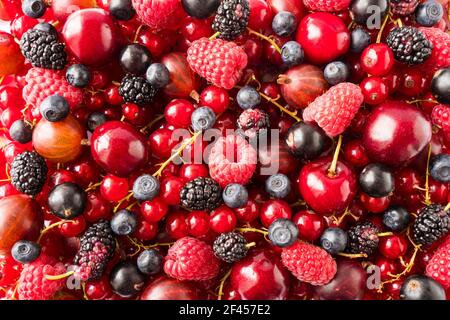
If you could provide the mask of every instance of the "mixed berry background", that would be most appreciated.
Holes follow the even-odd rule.
[[[444,300],[450,297],[450,5],[446,0],[0,0],[0,298],[7,300],[321,300]]]

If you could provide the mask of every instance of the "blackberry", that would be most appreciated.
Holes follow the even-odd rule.
[[[412,27],[400,27],[392,30],[387,37],[387,44],[393,51],[396,60],[409,65],[414,65],[421,64],[430,57],[433,47],[431,42],[427,39],[423,33],[416,28]]]
[[[252,138],[260,134],[267,133],[268,128],[270,128],[270,120],[268,114],[264,111],[260,109],[247,109],[242,112],[237,121],[237,127],[242,130],[246,137]]]
[[[391,9],[394,14],[402,16],[406,16],[414,12],[420,2],[420,0],[390,0]]]
[[[20,46],[22,53],[26,59],[30,61],[33,66],[42,68],[60,70],[65,68],[67,57],[64,44],[58,41],[57,35],[36,29],[31,29],[24,33],[20,41]]]
[[[25,151],[15,157],[12,163],[10,172],[12,185],[19,191],[25,194],[32,196],[37,195],[42,189],[46,180],[48,169],[45,160],[40,155],[35,152]]]
[[[218,183],[214,180],[210,178],[203,177],[199,177],[185,184],[185,185],[180,192],[181,205],[190,210],[206,210],[211,211],[215,209],[220,205],[222,198],[222,191]]]
[[[247,242],[245,238],[239,233],[235,232],[230,232],[228,233],[224,233],[217,237],[213,244],[213,250],[216,257],[228,263],[233,263],[240,260],[245,257],[248,251]]]
[[[147,104],[152,102],[154,97],[157,93],[157,89],[153,87],[150,83],[148,83],[144,77],[129,75],[131,74],[127,74],[123,79],[119,87],[119,93],[122,97],[125,102],[129,102],[141,105]]]
[[[226,40],[232,40],[241,35],[246,28],[248,24],[250,9],[248,0],[223,0],[220,5],[218,9],[212,26],[215,31],[220,33],[219,37]]]
[[[77,266],[75,270],[75,276],[83,281],[99,279],[102,275],[109,261],[110,261],[114,254],[116,246],[116,240],[110,227],[110,223],[103,219],[89,227],[80,239],[80,246],[73,263]]]
[[[424,245],[430,245],[440,239],[448,233],[450,229],[450,218],[441,205],[431,205],[423,208],[420,212],[413,225],[413,236],[416,243]]]
[[[361,253],[369,255],[377,248],[379,241],[378,235],[379,230],[372,222],[366,221],[357,224],[348,230],[348,251],[353,254],[361,254]]]

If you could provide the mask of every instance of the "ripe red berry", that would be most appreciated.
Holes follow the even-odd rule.
[[[234,213],[230,208],[225,205],[223,205],[211,212],[209,223],[211,230],[219,234],[223,233],[230,232],[236,227],[236,217]]]
[[[369,74],[375,76],[383,76],[389,73],[392,68],[394,64],[394,56],[392,51],[386,44],[380,43],[378,44],[371,44],[365,49],[361,55],[361,65],[364,70]]]
[[[145,201],[141,204],[140,209],[141,214],[144,220],[151,223],[155,223],[158,222],[163,219],[163,217],[167,214],[168,210],[168,205],[159,197],[155,197],[155,198],[151,200]]]

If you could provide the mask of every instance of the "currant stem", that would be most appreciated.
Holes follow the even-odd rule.
[[[72,271],[69,271],[63,274],[57,275],[44,275],[44,277],[48,280],[60,280],[68,277],[74,274],[74,273],[73,269]]]
[[[393,234],[393,232],[385,232],[381,233],[378,233],[377,236],[379,237],[383,237],[392,236]]]
[[[342,135],[340,135],[338,139],[338,141],[333,158],[332,162],[328,171],[328,174],[333,177],[336,175],[336,172],[339,155],[342,143]]]
[[[249,227],[246,227],[242,228],[236,228],[236,230],[243,233],[250,232],[255,232],[260,233],[264,235],[268,235],[268,232],[264,230],[263,230]]]
[[[380,29],[377,36],[376,43],[381,43],[381,41],[382,35],[386,26],[388,21],[392,14],[391,15],[391,11],[389,11],[384,19]]]
[[[132,191],[130,192],[129,192],[127,196],[120,200],[119,201],[118,203],[114,208],[113,210],[114,214],[125,201],[129,201],[134,194]]]
[[[250,242],[252,243],[247,243],[245,246],[246,249],[249,249],[255,246],[256,246],[256,242]]]
[[[429,169],[431,154],[432,148],[430,143],[429,145],[427,159],[426,175],[425,178],[426,178],[425,183],[425,203],[426,205],[430,205],[431,203],[431,201],[429,189]]]
[[[101,182],[97,182],[99,183],[90,183],[88,187],[88,188],[85,189],[85,192],[88,192],[94,190],[101,185]]]
[[[368,257],[367,254],[362,253],[358,254],[341,253],[338,253],[339,257],[340,256],[346,257],[352,259],[362,258],[366,258]]]
[[[40,243],[44,234],[50,230],[56,227],[65,223],[72,223],[72,221],[70,220],[63,220],[55,223],[51,224],[45,228],[41,231],[39,236],[37,240],[37,243]]]
[[[247,32],[248,30],[249,34],[251,34],[255,35],[263,39],[268,42],[275,48],[277,52],[281,54],[281,49],[275,41],[268,37],[260,33],[249,28],[247,28]]]
[[[226,281],[229,277],[231,273],[231,268],[223,277],[220,282],[220,284],[218,294],[218,300],[221,300],[223,295],[224,295],[223,291],[224,285]]]
[[[293,118],[298,122],[300,122],[303,120],[297,116],[297,112],[296,111],[294,112],[290,111],[277,102],[277,101],[280,97],[279,96],[275,99],[273,99],[270,97],[260,92],[259,91],[260,96],[277,107],[283,112],[287,114]]]

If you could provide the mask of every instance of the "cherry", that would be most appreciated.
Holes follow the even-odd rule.
[[[179,177],[185,179],[186,181],[190,181],[195,179],[199,177],[209,177],[209,172],[208,167],[202,164],[183,164],[180,169],[179,173]]]
[[[249,0],[250,12],[249,20],[248,25],[251,29],[258,31],[266,31],[271,29],[271,25],[273,18],[273,13],[271,8],[268,3],[264,0]]]
[[[211,21],[207,19],[197,19],[192,17],[188,17],[184,19],[180,29],[179,29],[182,35],[188,42],[192,42],[199,39],[203,37],[210,37],[213,32],[211,25]]]
[[[188,128],[191,124],[191,116],[195,109],[193,104],[188,101],[184,99],[175,99],[170,102],[166,107],[164,112],[165,118],[168,124],[177,128]]]
[[[35,26],[38,22],[38,20],[25,15],[24,15],[17,17],[10,23],[11,33],[15,38],[20,39],[21,39],[24,33]]]
[[[387,209],[389,207],[391,200],[389,196],[378,198],[371,197],[366,194],[361,192],[360,196],[360,200],[365,209],[373,213],[381,213]]]
[[[144,27],[139,34],[138,38],[138,42],[148,48],[154,58],[158,58],[162,56],[162,55],[166,53],[169,46],[165,38],[160,34],[155,33],[148,28]]]
[[[397,274],[399,268],[398,263],[392,260],[384,258],[385,257],[380,257],[376,260],[375,264],[379,269],[380,271],[380,275],[381,281],[385,281],[391,279],[393,275]]]
[[[164,179],[161,183],[160,189],[160,193],[161,199],[169,205],[178,205],[180,202],[180,192],[182,188],[183,188],[185,183],[184,179],[177,177],[172,176]]]
[[[10,74],[18,73],[22,68],[24,63],[24,59],[21,53],[19,45],[14,41],[14,37],[9,34],[5,32],[0,32],[0,58],[2,62],[0,66],[0,76],[4,76]],[[16,100],[16,102],[22,101],[21,94],[19,94],[20,99]]]
[[[158,232],[158,224],[156,223],[151,223],[141,219],[138,219],[138,224],[136,229],[134,233],[133,234],[138,240],[143,241],[149,241],[153,239],[157,236]]]
[[[99,280],[90,280],[86,282],[84,290],[86,295],[89,300],[101,300],[105,298],[112,293],[111,287],[110,286],[108,277],[104,276]]]
[[[22,119],[22,114],[20,110],[21,109],[11,108],[5,108],[1,114],[0,119],[2,124],[5,128],[9,129],[13,123],[17,120]]]
[[[448,185],[434,180],[434,179],[430,178],[429,181],[429,190],[430,198],[433,203],[439,203],[445,206],[448,202],[448,198],[449,192]]]
[[[365,166],[369,163],[369,159],[363,146],[360,140],[354,140],[347,142],[344,147],[344,157],[347,162],[351,165],[355,166],[356,167],[361,167]]]
[[[234,209],[234,212],[236,216],[239,221],[245,223],[249,223],[254,221],[258,218],[259,214],[260,206],[254,199],[249,199],[244,207],[236,209]]]
[[[140,298],[142,300],[199,300],[204,299],[204,295],[200,289],[194,283],[186,281],[181,281],[171,278],[164,276],[160,276],[150,283],[148,285],[144,290]]]
[[[276,47],[272,44],[266,41],[263,44],[264,48],[263,49],[263,54],[265,59],[269,62],[280,67],[283,63],[281,58],[281,54],[278,52]],[[281,48],[287,41],[287,39],[279,37],[275,35],[272,35],[272,40]],[[255,72],[251,72],[252,75]]]
[[[299,231],[299,238],[306,241],[315,241],[321,236],[327,225],[325,219],[321,216],[313,212],[308,210],[304,210],[299,212],[295,214],[292,220],[297,226]]]
[[[168,205],[159,197],[155,197],[155,198],[151,200],[145,201],[141,204],[140,211],[141,214],[144,220],[150,223],[154,223],[158,222],[164,218],[168,211]]]
[[[196,237],[200,237],[205,235],[208,233],[210,226],[210,217],[206,212],[202,211],[193,211],[188,214],[188,215],[186,219],[187,225],[188,223],[189,233],[190,235]]]
[[[397,235],[393,235],[391,236],[381,237],[379,241],[378,247],[381,254],[382,254],[387,258],[392,259],[396,259],[402,257],[406,252],[408,248],[408,242],[403,236]]]
[[[109,201],[114,202],[120,201],[122,199],[127,196],[129,188],[128,180],[126,178],[122,178],[109,174],[103,178],[100,186],[100,190],[102,197]]]
[[[172,137],[173,132],[166,128],[159,128],[152,133],[149,138],[149,142],[150,148],[153,154],[157,157],[163,159],[170,158],[172,150],[177,144],[177,140],[176,142]]]
[[[98,168],[95,163],[90,157],[84,156],[71,163],[69,166],[69,168],[79,184],[84,187],[88,187],[90,183],[94,181],[99,181],[100,175]]]
[[[3,0],[1,1],[0,12],[0,19],[2,20],[9,21],[11,20],[18,15],[22,14],[21,3],[17,1],[13,0]]]
[[[112,210],[110,203],[105,199],[101,196],[99,192],[89,192],[87,196],[87,202],[84,214],[85,219],[90,222],[95,222],[101,219],[109,219]]]
[[[203,106],[209,107],[217,114],[224,112],[228,107],[230,103],[229,94],[225,89],[210,85],[205,88],[202,92],[200,96],[200,105]]]
[[[282,200],[276,199],[271,199],[263,203],[260,210],[260,219],[263,226],[267,228],[276,220],[283,218],[290,219],[292,215],[292,211],[288,203]]]
[[[225,205],[222,205],[211,213],[209,223],[210,229],[219,234],[223,233],[230,232],[236,227],[236,217],[234,213],[230,208]]]
[[[392,68],[394,64],[394,56],[392,50],[386,44],[380,43],[370,45],[361,53],[361,65],[364,70],[369,74],[375,76],[383,76],[389,73]]]
[[[121,105],[123,102],[123,100],[119,93],[119,91],[118,86],[114,85],[110,85],[105,89],[104,94],[106,103],[110,104],[111,105]]]
[[[371,77],[363,80],[360,84],[361,89],[364,96],[364,102],[371,105],[377,105],[385,101],[389,95],[389,91],[388,87],[382,79],[377,77]]]
[[[79,236],[86,228],[86,223],[85,219],[82,215],[73,219],[58,226],[59,231],[61,235],[67,238]]]
[[[185,212],[181,211],[176,211],[169,214],[166,219],[166,230],[170,237],[176,240],[184,237],[189,235],[189,227],[186,221],[187,216]]]

